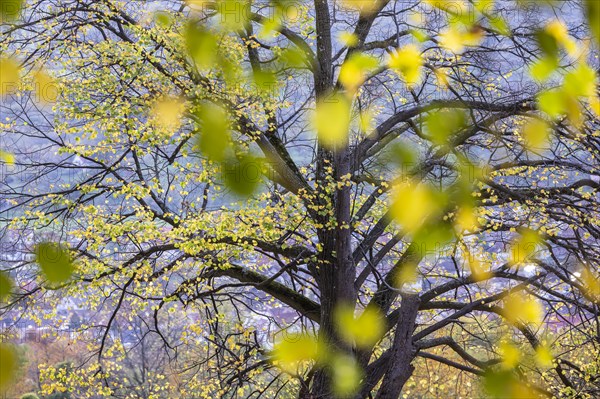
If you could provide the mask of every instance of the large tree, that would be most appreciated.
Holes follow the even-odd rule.
[[[23,80],[17,92],[10,90],[2,105],[2,145],[14,155],[14,166],[4,166],[1,184],[3,249],[13,255],[1,260],[16,284],[5,314],[62,321],[53,306],[69,296],[94,314],[80,326],[94,356],[63,384],[77,384],[82,395],[129,395],[122,380],[112,378],[138,341],[159,337],[172,364],[171,389],[183,397],[247,397],[291,395],[303,398],[399,398],[422,359],[479,377],[492,395],[598,395],[598,361],[585,357],[598,352],[598,290],[595,275],[600,259],[598,128],[597,43],[590,39],[597,24],[593,2],[425,1],[181,1],[40,0],[27,2],[21,20],[3,25],[0,47],[20,69]],[[139,331],[126,337],[118,331],[135,318]],[[438,384],[449,390],[460,374],[449,372],[449,380]],[[50,100],[44,88],[53,84],[58,95]],[[535,363],[519,352],[538,354]],[[271,354],[273,334],[280,340]]]

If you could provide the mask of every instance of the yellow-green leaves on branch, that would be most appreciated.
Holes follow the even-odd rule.
[[[45,242],[37,245],[35,249],[35,259],[39,266],[46,280],[52,284],[60,284],[69,280],[75,269],[69,250],[62,244],[51,242]]]
[[[18,18],[23,6],[24,0],[0,0],[0,23],[11,21]]]
[[[367,54],[356,52],[351,55],[347,61],[342,65],[339,77],[340,81],[352,96],[364,82],[369,72],[378,67],[378,63],[377,59]]]
[[[348,143],[349,130],[351,117],[351,102],[346,96],[339,92],[327,95],[317,100],[316,108],[312,120],[314,129],[316,130],[319,143],[324,147],[328,149],[333,150],[344,148]]]
[[[225,160],[227,150],[230,146],[231,136],[231,126],[229,114],[224,108],[209,102],[206,102],[201,104],[195,112],[198,121],[199,129],[199,148],[201,152],[211,160],[217,162],[221,162]]]
[[[376,344],[382,337],[385,332],[385,317],[375,308],[371,307],[367,307],[359,317],[354,318],[354,309],[350,306],[341,305],[335,311],[335,320],[339,335],[349,344],[354,344],[358,347],[363,348],[369,348]]]
[[[424,62],[420,51],[417,46],[412,45],[408,45],[396,50],[391,56],[389,63],[389,67],[396,72],[405,82],[410,88],[420,81],[422,73],[422,69]]]
[[[4,343],[0,343],[0,392],[9,386],[9,384],[13,383],[15,379],[17,373],[18,365],[18,358],[17,354],[13,345]]]

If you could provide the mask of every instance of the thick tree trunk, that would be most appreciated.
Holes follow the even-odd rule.
[[[418,295],[403,295],[402,300],[400,316],[397,326],[393,344],[391,349],[391,353],[381,387],[377,394],[376,399],[398,399],[403,387],[414,371],[414,367],[411,363],[414,357],[414,349],[412,338],[415,327],[416,316],[418,312],[419,304],[419,299]]]

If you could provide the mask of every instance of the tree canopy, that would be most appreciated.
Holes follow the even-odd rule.
[[[592,398],[600,396],[600,279],[600,98],[598,94],[600,1],[396,0],[348,1],[237,0],[201,1],[28,0],[2,2],[1,56],[0,291],[3,337],[14,339],[10,326],[26,319],[51,328],[50,336],[69,330],[80,352],[68,363],[40,364],[38,394],[90,398],[252,398],[555,397]],[[0,389],[19,377],[17,343],[0,345]]]

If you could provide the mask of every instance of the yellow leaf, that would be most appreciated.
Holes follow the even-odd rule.
[[[0,150],[0,161],[1,161],[9,165],[13,165],[15,160],[15,159],[14,155],[8,152],[6,152],[2,150]]]
[[[339,77],[341,83],[347,88],[350,93],[354,93],[364,82],[369,71],[375,69],[378,64],[377,60],[373,57],[359,52],[352,54],[346,62],[342,65]]]
[[[184,101],[180,98],[167,96],[162,98],[155,102],[150,112],[152,124],[159,129],[169,130],[172,131],[176,130],[181,126],[184,113],[186,109]]]
[[[520,292],[516,292],[509,295],[504,301],[503,313],[508,322],[514,325],[519,325],[532,323],[533,324],[541,324],[543,317],[543,310],[541,305],[535,298],[526,295]]]
[[[370,131],[373,125],[374,119],[373,111],[371,109],[367,109],[360,112],[359,119],[359,128],[362,132],[366,132]]]
[[[542,242],[541,238],[536,231],[529,229],[523,229],[520,233],[519,237],[514,240],[511,246],[510,253],[510,257],[509,262],[513,265],[519,264],[529,260],[536,251],[538,247]]]
[[[201,71],[206,71],[213,67],[217,63],[218,47],[217,38],[210,32],[203,27],[190,21],[186,26],[184,33],[186,48],[189,54],[195,63],[197,68]]]
[[[0,95],[5,95],[10,93],[16,89],[20,79],[20,67],[18,63],[14,60],[10,58],[0,58]]]
[[[369,348],[376,344],[381,338],[385,331],[385,319],[381,313],[374,307],[367,307],[358,318],[354,318],[354,310],[351,306],[341,305],[336,310],[334,315],[338,331],[341,337],[347,342],[355,345],[360,348]]]
[[[589,105],[592,111],[599,119],[600,117],[600,97],[599,97],[595,95],[589,97]]]
[[[350,109],[351,105],[347,97],[338,92],[329,96],[325,96],[317,101],[316,109],[313,115],[313,126],[317,133],[318,140],[323,147],[333,150],[347,145],[350,122]]]
[[[499,351],[502,358],[502,364],[503,368],[507,369],[511,369],[517,366],[521,360],[521,351],[515,346],[507,340],[503,340],[499,346]]]
[[[272,360],[277,363],[275,364],[286,372],[292,373],[296,372],[297,368],[304,362],[317,360],[320,353],[320,346],[317,339],[313,336],[302,334],[292,334],[287,336],[275,345],[272,354]]]
[[[542,344],[537,347],[535,351],[535,355],[536,363],[542,367],[546,367],[547,368],[552,367],[553,363],[553,356],[548,346]]]
[[[360,386],[361,379],[363,378],[363,372],[353,357],[346,355],[337,355],[333,360],[331,366],[333,377],[333,389],[336,397],[346,398],[354,394]]]
[[[545,29],[547,33],[554,37],[557,42],[562,45],[569,54],[573,55],[577,53],[577,45],[570,37],[566,26],[562,21],[555,20],[546,25]]]
[[[590,268],[586,266],[581,270],[581,274],[580,278],[586,295],[593,301],[600,304],[600,279]]]
[[[458,211],[456,216],[455,221],[457,225],[460,229],[469,231],[473,231],[477,229],[479,225],[477,216],[476,211],[472,206],[462,206]]]
[[[447,50],[457,54],[462,52],[467,47],[471,47],[479,45],[484,36],[484,31],[480,28],[475,27],[475,28],[469,30],[465,30],[456,26],[452,26],[441,33],[439,41],[440,45]]]
[[[395,71],[401,76],[408,86],[412,86],[421,80],[421,72],[424,62],[419,49],[413,45],[407,45],[393,53],[389,62],[389,67]]]
[[[354,33],[345,31],[341,33],[340,32],[339,38],[340,42],[344,45],[348,47],[353,47],[357,45],[358,43],[358,38]]]
[[[544,112],[550,117],[554,119],[558,118],[566,112],[566,106],[564,100],[565,95],[562,91],[557,89],[543,91],[539,95],[538,93],[537,100],[539,109]]]
[[[588,97],[596,95],[596,90],[598,81],[596,72],[588,65],[584,63],[581,63],[573,70],[566,75],[564,81],[564,91],[567,93],[576,97]]]
[[[490,265],[474,257],[470,258],[468,263],[471,271],[471,276],[474,281],[478,282],[486,280],[490,278],[493,274],[490,270]]]
[[[447,72],[444,69],[440,68],[436,68],[434,71],[438,84],[442,87],[448,87],[451,85],[450,84]]]
[[[347,8],[358,11],[364,15],[369,15],[377,10],[378,2],[377,0],[342,0],[342,5]]]
[[[441,204],[438,197],[430,186],[421,183],[407,182],[401,184],[395,188],[391,207],[390,211],[394,219],[408,232],[414,233],[420,228],[429,216],[440,211]]]
[[[33,77],[36,91],[38,97],[42,102],[49,103],[53,103],[57,101],[58,95],[58,87],[55,79],[43,70],[39,70],[39,71],[35,73]]]
[[[546,121],[539,119],[532,119],[523,127],[522,133],[525,146],[530,150],[544,150],[550,148],[551,128]]]
[[[530,74],[536,81],[541,82],[547,80],[558,67],[558,63],[556,59],[552,57],[544,57],[534,63],[530,68]]]
[[[13,288],[13,284],[11,279],[9,277],[5,272],[0,270],[0,303],[4,301],[10,297]]]

